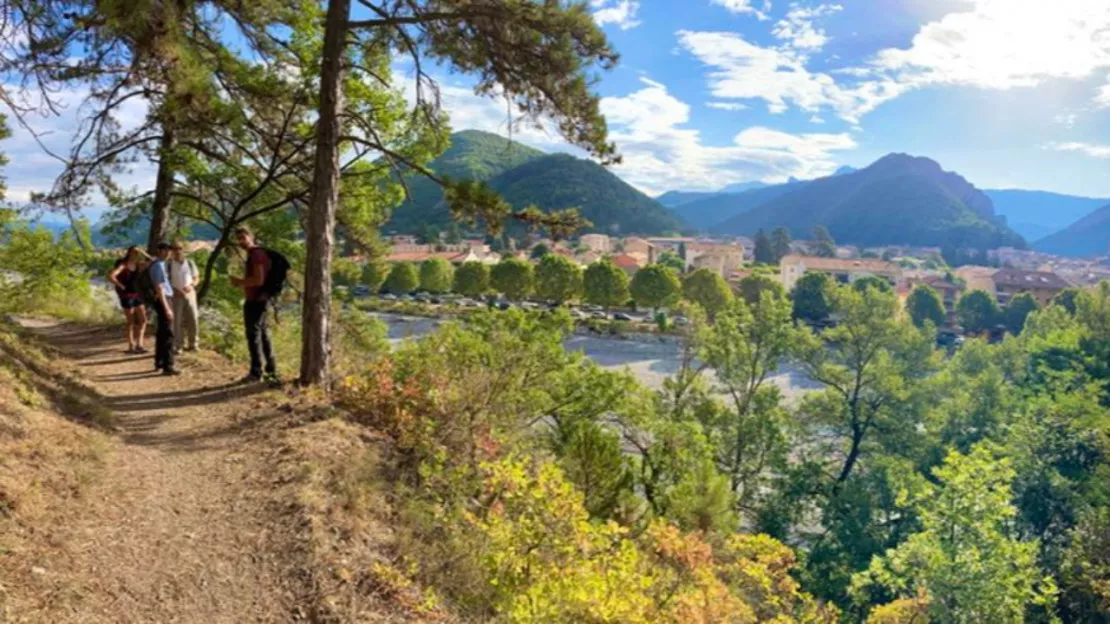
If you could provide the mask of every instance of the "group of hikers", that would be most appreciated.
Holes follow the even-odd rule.
[[[126,322],[127,354],[144,354],[149,352],[145,346],[146,328],[152,313],[156,323],[154,357],[155,370],[167,376],[181,375],[175,357],[183,351],[195,351],[198,347],[199,319],[196,289],[200,281],[199,271],[180,243],[161,242],[154,247],[154,257],[138,246],[130,247],[109,273],[108,280],[115,287]],[[231,284],[244,291],[244,322],[250,358],[250,371],[243,381],[277,381],[276,366],[267,323],[267,309],[280,293],[288,266],[283,256],[258,246],[251,231],[242,225],[234,231],[236,243],[246,254],[244,277],[230,277]]]

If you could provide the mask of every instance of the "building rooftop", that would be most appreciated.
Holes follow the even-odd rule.
[[[1021,288],[1065,289],[1071,287],[1069,283],[1057,274],[1051,272],[1023,270],[1019,269],[1005,268],[997,271],[993,276],[993,280],[997,286],[1007,286]]]
[[[825,271],[866,271],[880,273],[901,273],[901,267],[894,263],[876,259],[850,259],[830,258],[792,254],[782,257],[781,264],[803,264],[810,269]]]

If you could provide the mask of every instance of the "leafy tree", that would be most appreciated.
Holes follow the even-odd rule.
[[[814,231],[814,237],[817,247],[816,253],[819,257],[832,258],[836,258],[836,244],[828,230],[825,226],[820,224],[815,226]]]
[[[754,248],[753,252],[755,262],[761,264],[775,264],[775,254],[770,240],[764,231],[760,229],[755,236],[754,241]]]
[[[447,260],[440,258],[431,258],[421,263],[419,274],[420,289],[432,293],[445,293],[450,291],[453,283],[454,273],[454,268]]]
[[[333,265],[333,282],[346,286],[351,286],[359,282],[363,272],[356,262],[348,258],[337,258]]]
[[[83,228],[83,236],[88,236],[88,224],[82,220],[78,224],[78,235],[68,230],[57,237],[46,228],[32,226],[15,218],[13,211],[0,209],[0,312],[30,312],[65,316],[78,313],[82,305],[92,301],[92,289],[90,285],[88,271],[84,268],[89,255],[77,241]],[[10,275],[20,276],[13,280]]]
[[[425,224],[418,230],[416,238],[418,244],[433,245],[440,243],[441,233],[438,227],[432,224]]]
[[[652,308],[653,310],[670,305],[676,302],[681,292],[681,285],[677,276],[671,269],[657,264],[653,264],[643,268],[636,272],[632,279],[630,286],[630,292],[637,305]]]
[[[854,288],[861,292],[869,288],[875,288],[887,292],[893,292],[891,284],[886,280],[876,276],[868,275],[855,280],[852,284]]]
[[[530,252],[530,258],[534,260],[538,260],[550,254],[551,252],[550,248],[546,244],[540,243],[532,248]]]
[[[1076,310],[1076,301],[1081,291],[1075,288],[1069,288],[1063,290],[1053,298],[1052,303],[1064,307],[1070,314],[1075,314]]]
[[[1019,335],[1024,327],[1028,316],[1037,310],[1039,306],[1031,294],[1027,293],[1023,293],[1013,297],[1008,303],[1002,315],[1001,315],[1008,331],[1014,335]]]
[[[586,267],[584,274],[584,292],[585,300],[592,304],[602,306],[607,310],[612,307],[624,304],[629,298],[629,279],[627,273],[613,264],[610,258],[604,258]]]
[[[516,301],[524,300],[532,291],[534,286],[533,268],[532,264],[526,261],[510,257],[502,260],[491,269],[491,284],[494,289],[511,300]]]
[[[490,268],[480,261],[469,261],[464,263],[455,271],[453,291],[469,297],[478,297],[484,294],[490,287]]]
[[[361,283],[370,289],[372,293],[380,292],[391,271],[389,264],[380,260],[369,260],[363,267],[361,277]]]
[[[681,256],[670,250],[664,250],[656,260],[656,263],[669,268],[679,274],[684,273],[686,269],[685,256]]]
[[[537,295],[543,299],[553,301],[560,305],[566,301],[579,297],[583,289],[583,272],[579,266],[564,256],[555,254],[549,254],[541,259],[535,270],[535,290]]]
[[[767,473],[774,467],[783,468],[788,447],[785,431],[788,415],[779,405],[779,392],[767,379],[778,370],[780,363],[802,337],[792,323],[790,303],[784,295],[765,291],[759,306],[750,307],[741,299],[730,301],[712,326],[700,327],[697,336],[699,358],[713,368],[722,394],[730,397],[732,410],[703,420],[715,443],[718,465],[729,478],[731,487],[743,505],[750,505],[766,484]]]
[[[408,262],[400,262],[394,264],[385,283],[385,289],[394,294],[405,294],[410,293],[417,289],[420,285],[420,275],[416,266]]]
[[[774,260],[773,263],[778,264],[782,258],[790,253],[791,238],[788,230],[784,227],[777,227],[771,232],[770,242]]]
[[[934,289],[923,284],[915,287],[908,297],[905,304],[906,310],[914,324],[918,327],[924,327],[927,320],[937,327],[944,325],[946,316],[941,298]]]
[[[770,292],[773,294],[785,296],[785,291],[781,283],[777,280],[770,276],[756,273],[754,273],[740,280],[739,285],[740,296],[750,305],[754,307],[760,303],[763,292]]]
[[[836,327],[826,330],[820,338],[811,334],[798,344],[798,359],[810,378],[826,387],[826,393],[806,395],[803,411],[821,427],[829,427],[841,433],[842,438],[836,442],[844,445],[833,482],[834,489],[848,480],[866,447],[870,434],[890,420],[895,402],[906,399],[911,382],[924,376],[932,369],[933,339],[897,319],[898,300],[894,294],[872,289],[861,292],[847,286],[832,290],[833,306],[840,318]]]
[[[1016,510],[1011,504],[1010,483],[1016,474],[1008,460],[996,460],[985,446],[979,445],[968,456],[952,452],[934,474],[941,484],[934,495],[926,498],[918,505],[923,529],[872,563],[867,572],[856,577],[853,592],[863,597],[870,588],[881,588],[903,597],[913,597],[920,592],[927,596],[930,622],[1022,622],[1029,605],[1052,606],[1055,588],[1050,579],[1042,578],[1037,562],[1037,543],[1019,540],[1011,529]]]
[[[684,279],[682,288],[684,298],[701,306],[706,312],[711,321],[718,313],[726,308],[733,299],[733,293],[727,282],[717,273],[707,268],[701,268],[692,272]]]
[[[463,239],[462,232],[457,222],[450,222],[444,232],[444,242],[449,245],[457,245],[461,243]]]
[[[827,274],[820,272],[809,272],[802,276],[796,283],[792,294],[794,318],[812,323],[825,321],[832,312],[831,293],[834,287],[833,281]]]
[[[328,384],[330,376],[330,268],[335,217],[340,197],[339,179],[340,155],[352,145],[365,147],[399,170],[402,165],[446,187],[446,198],[455,216],[473,223],[482,220],[495,234],[509,218],[551,230],[556,236],[565,236],[582,225],[576,210],[545,213],[534,207],[516,211],[485,184],[468,181],[450,183],[412,159],[399,160],[395,152],[376,138],[375,122],[363,124],[348,132],[343,124],[349,121],[343,90],[350,75],[375,75],[393,59],[382,58],[381,51],[399,50],[408,55],[417,68],[413,118],[439,119],[438,98],[427,99],[428,92],[438,92],[422,69],[422,60],[431,58],[446,68],[476,74],[475,92],[504,98],[527,119],[549,118],[569,142],[607,163],[616,157],[588,77],[594,67],[609,69],[617,59],[591,15],[577,5],[554,5],[528,1],[495,0],[492,4],[451,6],[432,0],[399,3],[365,3],[371,10],[368,19],[352,19],[351,0],[328,0],[321,51],[312,191],[306,221],[306,268],[302,328],[301,382],[310,385]]]
[[[998,306],[993,297],[981,290],[974,290],[961,296],[956,307],[956,316],[962,328],[970,334],[979,334],[991,330],[999,324],[1000,312]]]

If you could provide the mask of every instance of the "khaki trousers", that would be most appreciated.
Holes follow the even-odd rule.
[[[174,315],[173,331],[174,339],[174,347],[177,351],[183,348],[196,349],[198,344],[198,309],[195,290],[186,294],[179,291],[175,292],[173,299]]]

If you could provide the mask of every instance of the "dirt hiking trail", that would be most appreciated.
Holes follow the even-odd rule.
[[[96,479],[78,500],[64,523],[41,528],[50,547],[40,554],[26,592],[35,601],[15,621],[60,623],[67,622],[159,623],[288,622],[307,618],[311,576],[301,565],[304,546],[281,479],[270,470],[272,423],[287,413],[275,405],[274,392],[261,385],[235,383],[244,372],[208,354],[181,357],[182,376],[165,377],[153,370],[152,355],[126,355],[121,330],[25,320],[20,322],[74,365],[113,415],[115,434]]]

